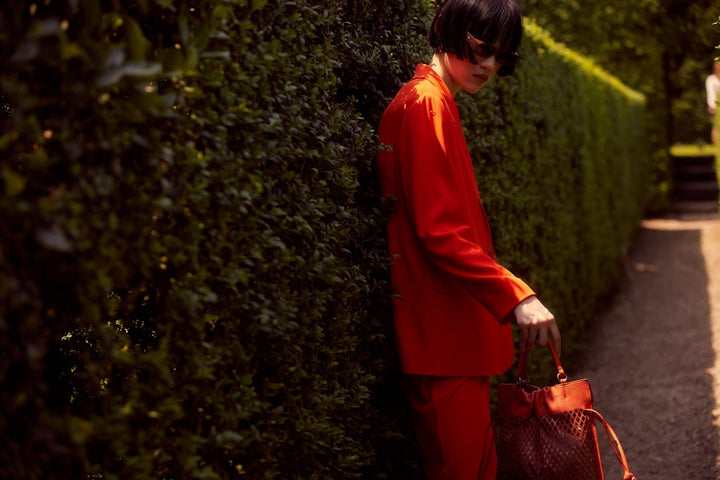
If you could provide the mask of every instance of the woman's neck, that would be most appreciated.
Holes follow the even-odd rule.
[[[460,87],[454,80],[450,74],[448,66],[448,53],[438,51],[434,54],[429,66],[436,72],[446,85],[452,96],[454,96],[460,91]]]

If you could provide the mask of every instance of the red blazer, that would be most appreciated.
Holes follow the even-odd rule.
[[[418,65],[414,78],[401,89],[382,117],[378,132],[381,144],[377,157],[378,172],[382,194],[392,198],[394,207],[387,229],[394,294],[394,320],[401,363],[404,373],[449,376],[481,376],[498,374],[510,368],[514,356],[510,321],[514,306],[534,293],[524,282],[497,263],[488,222],[479,194],[474,171],[454,99],[440,77],[428,65]]]

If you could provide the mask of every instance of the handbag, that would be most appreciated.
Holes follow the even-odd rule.
[[[528,351],[522,353],[518,361],[516,383],[502,383],[498,385],[498,411],[495,422],[498,465],[497,480],[604,480],[595,420],[603,425],[611,446],[624,471],[624,480],[637,480],[629,470],[624,451],[613,429],[598,412],[593,409],[593,397],[588,379],[569,381],[554,347],[548,343],[557,371],[558,384],[541,388],[530,383],[527,374]]]

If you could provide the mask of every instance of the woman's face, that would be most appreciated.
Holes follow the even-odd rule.
[[[496,60],[495,55],[486,58],[475,56],[476,64],[472,63],[469,58],[460,60],[455,54],[444,54],[444,68],[449,78],[445,78],[448,88],[454,96],[461,89],[470,94],[476,93],[492,79],[498,72],[501,66]],[[495,49],[499,49],[500,45],[494,44]]]

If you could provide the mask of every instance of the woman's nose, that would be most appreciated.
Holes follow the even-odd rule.
[[[491,56],[483,58],[482,59],[480,63],[483,67],[484,68],[488,69],[492,69],[496,68],[498,64],[497,64],[495,56],[495,54],[491,55]]]

